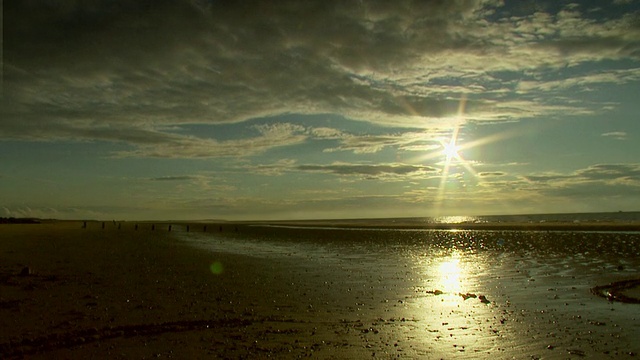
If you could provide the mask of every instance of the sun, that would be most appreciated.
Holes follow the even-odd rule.
[[[445,156],[445,166],[448,167],[452,160],[462,160],[459,152],[462,148],[457,144],[458,138],[459,127],[456,126],[453,130],[451,136],[448,141],[444,140],[439,140],[442,147],[441,154]]]
[[[451,142],[442,144],[443,148],[441,152],[446,157],[446,161],[449,162],[454,158],[458,158],[461,156],[457,153],[460,149],[460,147],[456,145],[455,140],[453,138]]]

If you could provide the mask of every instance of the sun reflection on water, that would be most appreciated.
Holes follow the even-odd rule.
[[[466,354],[470,357],[493,354],[497,350],[496,333],[486,329],[495,326],[496,321],[494,312],[493,295],[486,292],[490,287],[483,275],[489,267],[489,257],[472,251],[452,248],[447,248],[430,252],[423,252],[420,257],[416,257],[416,270],[423,274],[417,287],[419,295],[416,296],[414,319],[423,324],[425,330],[421,338],[426,339],[422,346],[429,346],[432,353],[442,358]]]
[[[463,270],[461,267],[459,255],[450,258],[440,263],[437,269],[438,281],[440,284],[441,289],[440,290],[447,294],[457,294],[463,290],[463,286],[462,282],[464,281]]]
[[[471,223],[475,223],[479,221],[477,217],[469,216],[441,216],[434,218],[435,222],[445,224],[454,224]]]

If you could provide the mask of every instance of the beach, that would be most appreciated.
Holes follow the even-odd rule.
[[[324,224],[177,223],[89,222],[53,221],[40,224],[0,224],[0,357],[39,359],[62,358],[167,358],[185,359],[208,358],[420,358],[622,358],[640,355],[640,304],[625,303],[594,294],[594,287],[640,278],[640,233],[629,228],[581,227],[576,224],[546,228],[515,225],[479,228],[414,229],[409,226],[357,228]],[[638,297],[635,285],[622,291],[631,298]]]

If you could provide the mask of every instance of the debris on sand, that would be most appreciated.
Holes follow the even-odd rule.
[[[461,293],[457,294],[459,295],[464,299],[462,300],[466,300],[470,298],[476,298],[477,296],[476,294],[470,293]]]
[[[31,268],[27,266],[25,266],[21,271],[19,274],[21,276],[28,276],[33,274],[33,272]]]

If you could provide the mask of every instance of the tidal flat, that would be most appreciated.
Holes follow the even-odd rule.
[[[112,223],[59,221],[39,224],[7,224],[0,226],[0,357],[5,358],[247,358],[436,358],[623,358],[640,354],[640,304],[626,303],[593,293],[595,287],[640,278],[640,233],[633,231],[579,231],[512,228],[488,229],[448,229],[376,228],[237,223]],[[621,290],[631,298],[636,298],[637,286]]]

